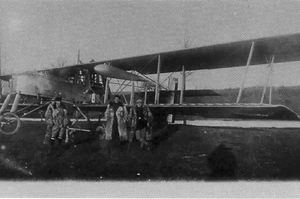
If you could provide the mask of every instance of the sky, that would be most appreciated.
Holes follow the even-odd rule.
[[[0,36],[2,72],[17,72],[36,69],[48,68],[63,61],[68,65],[76,63],[78,49],[80,49],[82,62],[87,62],[93,59],[97,61],[179,49],[185,48],[183,46],[195,47],[268,36],[296,33],[300,33],[300,1],[286,0],[245,0],[237,1],[231,0],[223,1],[205,0],[191,1],[185,0],[140,1],[134,0],[130,1],[86,0],[32,0],[19,1],[9,0],[0,0]],[[194,81],[187,82],[187,86],[191,88],[219,88],[239,86],[240,78],[243,70],[239,68],[228,69],[197,71],[188,77]],[[298,63],[290,63],[290,67],[274,66],[274,85],[300,85]],[[252,67],[248,85],[255,85],[264,81],[264,67]]]

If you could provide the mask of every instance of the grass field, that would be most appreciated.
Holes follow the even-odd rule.
[[[221,143],[225,144],[236,160],[235,176],[229,177],[229,179],[276,180],[300,179],[300,135],[298,129],[248,129],[203,127],[172,125],[159,132],[155,132],[152,150],[150,151],[140,149],[137,143],[130,144],[129,151],[127,145],[120,147],[113,147],[110,154],[104,142],[100,142],[97,134],[78,133],[74,144],[57,147],[48,153],[49,149],[42,144],[45,126],[41,123],[25,123],[20,131],[12,136],[0,135],[0,179],[31,179],[35,180],[62,179],[117,180],[175,180],[179,179],[192,180],[212,180],[212,169],[208,165],[208,157]]]

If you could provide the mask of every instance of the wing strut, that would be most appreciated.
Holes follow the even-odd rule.
[[[272,80],[273,68],[273,64],[271,64],[270,67],[271,67],[270,70],[270,74],[269,89],[270,89],[269,92],[269,104],[273,103],[272,102]],[[272,60],[274,63],[274,57],[273,55]]]
[[[161,60],[160,54],[159,56],[158,54],[158,58],[157,73],[157,79],[155,93],[155,99],[154,104],[159,104],[159,97],[160,91],[159,92],[160,87],[159,89],[160,76]]]
[[[236,102],[237,103],[241,102],[240,101],[240,97],[241,99],[242,92],[244,88],[245,81],[247,76],[248,70],[250,63],[250,62],[252,58],[254,47],[254,42],[252,42],[248,58],[246,66],[244,75],[242,81],[241,86],[239,90],[238,96]]]
[[[274,61],[274,54],[271,58],[271,61],[268,66],[269,70],[266,82],[265,83],[263,91],[261,98],[260,104],[263,104],[264,99],[266,91],[268,85],[270,85],[270,94],[271,92],[271,88],[272,90],[271,85],[271,81],[270,83],[272,72],[272,68]]]
[[[104,103],[105,105],[108,101],[109,89],[109,78],[106,78],[105,90],[104,97]]]
[[[145,84],[145,88],[144,91],[145,89],[144,98],[144,105],[148,104],[147,103],[147,91],[148,87],[147,89],[147,84]]]
[[[132,86],[130,100],[130,105],[133,106],[134,104],[134,94],[135,92],[134,81],[132,81]]]
[[[186,82],[185,78],[186,80],[185,75],[185,68],[186,67],[182,66],[182,80],[181,84],[180,99],[180,104],[183,104],[184,93],[185,87],[185,80]]]

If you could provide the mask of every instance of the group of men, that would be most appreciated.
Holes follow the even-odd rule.
[[[122,143],[131,142],[135,139],[139,142],[142,148],[146,147],[151,139],[151,126],[153,117],[151,112],[148,107],[143,105],[143,101],[140,99],[137,100],[135,105],[130,108],[129,113],[126,107],[121,101],[120,96],[116,95],[113,101],[109,103],[106,109],[105,114],[106,119],[105,134],[105,139],[111,142],[115,145],[118,144],[122,145]],[[67,132],[67,126],[69,125],[70,121],[67,115],[67,111],[61,102],[61,97],[55,97],[48,106],[45,115],[47,126],[44,142],[44,144],[48,144],[52,145],[55,143],[62,143],[65,136]]]
[[[115,95],[113,101],[109,103],[105,112],[106,120],[105,135],[105,139],[115,144],[121,144],[127,142],[127,141],[132,142],[135,136],[137,141],[139,141],[142,148],[148,145],[148,142],[151,138],[151,126],[153,117],[151,112],[148,107],[143,105],[143,101],[140,99],[137,100],[135,105],[131,107],[128,114],[127,108],[121,102],[120,96]]]

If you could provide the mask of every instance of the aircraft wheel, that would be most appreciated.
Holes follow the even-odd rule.
[[[9,112],[7,112],[0,116],[0,132],[3,134],[8,135],[12,135],[16,133],[19,129],[21,125],[21,122],[19,116],[17,114]]]

